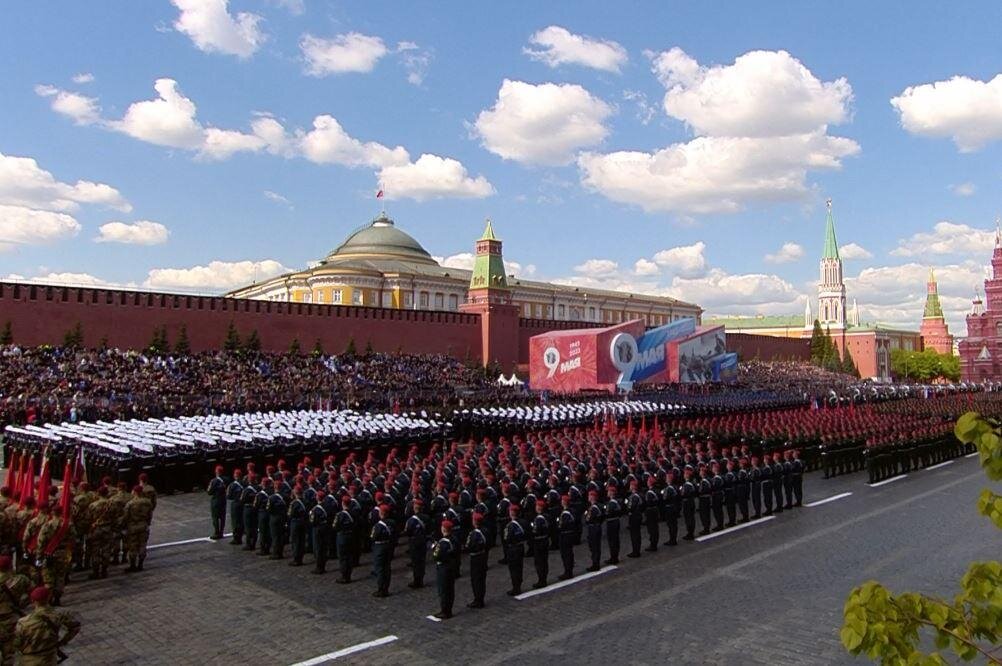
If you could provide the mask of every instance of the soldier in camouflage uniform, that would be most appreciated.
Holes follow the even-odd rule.
[[[27,596],[31,588],[31,582],[24,576],[12,571],[12,558],[8,555],[0,555],[0,653],[2,666],[12,666],[14,659],[14,632],[17,621],[22,615],[23,609],[27,603]]]
[[[117,524],[115,509],[108,498],[108,486],[101,486],[98,491],[98,499],[89,505],[90,530],[87,536],[87,542],[91,560],[92,572],[89,577],[91,579],[106,578],[113,530]]]
[[[125,571],[127,572],[142,571],[146,553],[150,524],[152,519],[153,509],[151,502],[144,494],[142,485],[136,485],[133,490],[133,497],[125,506],[124,518],[125,532],[125,547],[130,566]]]
[[[16,511],[12,527],[14,531],[12,539],[17,556],[17,568],[19,572],[23,572],[27,556],[23,549],[23,542],[22,538],[26,529],[28,523],[32,518],[35,513],[35,498],[30,496],[25,500],[24,507],[18,507],[18,505],[13,505]]]
[[[124,548],[124,524],[123,522],[125,506],[131,498],[127,485],[124,481],[118,483],[115,491],[109,494],[109,500],[113,507],[113,512],[115,515],[115,520],[110,548],[111,564],[119,564],[125,562]]]
[[[60,536],[59,532],[63,524],[62,516],[57,512],[50,512],[48,519],[39,530],[35,552],[36,563],[41,563],[41,579],[43,584],[48,587],[52,594],[53,605],[60,605],[62,594],[64,590],[72,556],[73,534],[71,530],[73,525],[67,526],[67,531]],[[53,543],[57,538],[58,542]]]
[[[91,557],[89,544],[87,542],[87,536],[90,531],[91,523],[89,506],[98,498],[97,493],[93,491],[88,482],[82,482],[78,488],[78,492],[73,498],[72,517],[75,530],[74,549],[73,553],[74,571],[82,571],[90,568]]]
[[[4,486],[0,488],[0,551],[7,553],[13,552],[12,533],[13,516],[7,510],[13,505],[10,488]]]
[[[37,556],[37,539],[42,527],[51,516],[51,511],[48,505],[41,506],[37,513],[27,521],[22,536],[23,565],[18,569],[34,583],[38,582],[40,573]]]
[[[153,485],[149,483],[148,475],[145,472],[140,474],[138,478],[142,491],[143,496],[151,502],[151,511],[155,511],[157,504],[157,499],[158,497],[157,492]]]
[[[80,623],[69,613],[52,608],[50,604],[50,591],[43,586],[33,589],[30,596],[35,608],[16,623],[14,645],[18,656],[17,663],[22,666],[52,666],[58,663],[61,648],[71,641],[80,631]]]

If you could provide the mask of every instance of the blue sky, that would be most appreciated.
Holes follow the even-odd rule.
[[[142,2],[8,4],[0,30],[0,275],[216,291],[321,257],[380,210],[373,193],[383,187],[390,214],[434,254],[463,266],[487,215],[494,220],[513,270],[532,277],[667,294],[695,301],[714,313],[800,313],[817,277],[826,197],[833,198],[840,244],[846,245],[849,296],[858,298],[863,319],[918,326],[928,267],[936,267],[951,324],[957,334],[992,247],[1002,165],[1002,62],[997,31],[1002,12],[998,3],[841,3],[834,9],[811,3],[490,3],[353,3],[312,0],[153,0]]]

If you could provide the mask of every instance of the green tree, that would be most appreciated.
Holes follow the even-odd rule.
[[[959,380],[960,376],[959,358],[952,355],[942,355],[931,349],[920,351],[898,350],[891,351],[891,370],[893,375],[899,379],[927,382],[940,377],[953,381]]]
[[[261,344],[258,332],[255,328],[246,339],[244,342],[243,348],[247,351],[254,352],[258,352],[261,348]]]
[[[168,340],[166,326],[162,326],[160,327],[155,327],[152,334],[151,340],[147,348],[150,353],[157,354],[164,354],[168,349]]]
[[[851,352],[847,346],[844,351],[842,362],[842,372],[858,378],[860,375],[857,367],[851,354]]]
[[[178,337],[175,343],[174,352],[179,355],[189,355],[191,351],[190,343],[187,332],[186,325],[182,324],[179,330]]]
[[[844,608],[844,621],[840,635],[844,647],[853,655],[864,655],[883,664],[930,665],[947,663],[940,652],[948,649],[961,659],[969,661],[980,656],[989,663],[1002,665],[1002,561],[973,562],[959,583],[961,592],[951,600],[910,592],[895,595],[877,581],[869,581],[851,591]],[[976,444],[982,467],[990,480],[1002,481],[1002,427],[997,420],[984,418],[972,411],[959,418],[954,433],[961,442]],[[977,506],[980,513],[989,518],[997,528],[1002,529],[1002,497],[985,488],[980,495]],[[933,633],[935,651],[925,653],[922,631]]]
[[[374,351],[371,340],[367,340],[366,345],[364,352],[365,356],[367,357],[371,356],[374,352]]]
[[[349,338],[344,354],[347,356],[356,356],[356,348],[355,341],[353,337],[349,337]]]
[[[83,346],[84,336],[81,322],[77,322],[74,327],[68,330],[64,335],[63,346],[70,349],[78,349]]]
[[[815,319],[810,344],[810,357],[812,363],[819,366],[823,365],[826,348],[826,341],[824,333],[819,320]]]
[[[314,345],[312,352],[313,356],[319,357],[325,354],[325,352],[320,338],[317,338]]]
[[[233,322],[231,321],[227,329],[223,344],[223,349],[228,352],[236,352],[240,350],[241,346],[241,340],[239,335]]]
[[[822,367],[827,370],[833,372],[841,372],[841,359],[837,348],[831,337],[830,327],[824,332],[824,351],[822,361]]]
[[[288,352],[289,355],[294,356],[299,356],[301,353],[301,347],[298,338],[294,338],[291,343]]]
[[[4,345],[8,345],[13,343],[12,323],[9,319],[5,324],[3,328],[2,332],[0,332],[0,344]]]

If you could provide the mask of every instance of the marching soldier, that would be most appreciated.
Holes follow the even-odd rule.
[[[745,523],[749,521],[749,507],[750,487],[751,481],[748,471],[748,459],[743,456],[740,460],[740,467],[737,472],[736,493],[737,505],[741,515],[741,522]]]
[[[638,485],[638,481],[635,479],[630,482],[630,494],[627,499],[628,523],[628,529],[630,534],[631,546],[631,551],[627,556],[631,558],[639,558],[641,546],[641,530],[644,519],[644,507],[643,500],[637,491]]]
[[[773,476],[773,470],[769,462],[769,457],[766,452],[763,456],[763,460],[759,468],[760,472],[762,498],[765,510],[762,515],[769,516],[773,514],[773,500],[774,496],[773,485],[774,481]],[[753,465],[755,460],[753,457]]]
[[[306,543],[306,534],[307,510],[302,498],[302,489],[298,484],[293,491],[287,514],[289,530],[289,540],[292,551],[292,559],[290,566],[302,566]]]
[[[648,536],[648,545],[645,550],[648,552],[657,552],[660,535],[659,525],[660,526],[661,515],[660,498],[656,489],[656,478],[652,476],[647,479],[648,489],[644,496],[644,513]]]
[[[686,533],[683,539],[692,542],[695,538],[695,530],[696,522],[695,518],[696,510],[696,501],[698,493],[696,484],[693,478],[693,469],[690,465],[686,465],[684,472],[684,479],[680,489],[683,517],[686,529]]]
[[[370,535],[373,557],[373,568],[377,581],[377,588],[373,595],[380,598],[389,596],[389,590],[391,571],[392,539],[393,535],[386,521],[389,513],[389,506],[383,503],[379,508],[379,518],[373,526]]]
[[[455,595],[455,588],[454,567],[451,560],[458,555],[453,552],[453,542],[451,538],[453,527],[452,521],[445,520],[441,524],[442,537],[438,539],[433,549],[433,558],[436,564],[437,589],[440,603],[440,611],[434,616],[443,620],[451,618]]]
[[[599,571],[601,567],[602,534],[603,523],[605,519],[602,508],[598,503],[598,492],[593,490],[588,492],[589,500],[589,505],[584,514],[584,520],[587,526],[587,542],[591,557],[591,565],[587,570],[591,572]]]
[[[46,666],[58,663],[64,658],[61,654],[61,648],[70,642],[80,632],[80,623],[69,613],[52,608],[50,604],[50,591],[44,585],[33,589],[29,596],[35,608],[27,615],[17,621],[14,636],[14,646],[18,656],[17,663],[26,666]]]
[[[549,522],[545,514],[547,503],[540,499],[537,503],[537,514],[533,519],[531,527],[532,536],[534,565],[537,576],[537,581],[533,586],[534,590],[547,586],[548,571],[549,545]]]
[[[326,563],[328,558],[330,547],[331,523],[323,502],[327,494],[318,490],[317,495],[317,504],[310,509],[309,516],[309,523],[312,531],[313,549],[315,560],[314,574],[324,574],[326,570]]]
[[[80,483],[77,494],[73,497],[72,512],[72,517],[75,528],[74,551],[73,555],[74,561],[74,571],[82,571],[90,568],[91,548],[87,542],[87,538],[91,528],[90,505],[98,498],[97,493],[91,490],[90,485],[87,481]]]
[[[241,502],[244,488],[243,483],[242,471],[238,468],[233,470],[233,479],[226,488],[226,496],[228,503],[229,512],[233,523],[233,529],[231,545],[242,545],[245,530],[244,519]]]
[[[287,540],[286,529],[286,524],[288,507],[286,501],[279,488],[273,486],[273,491],[267,501],[268,529],[272,545],[270,559],[279,560],[284,558],[284,548]]]
[[[605,563],[614,565],[619,563],[620,543],[620,516],[622,512],[621,506],[619,502],[616,498],[616,486],[611,484],[607,487],[607,501],[604,508],[604,512],[606,517],[606,539],[608,543],[610,556]]]
[[[412,581],[407,585],[413,589],[423,588],[426,568],[426,557],[428,546],[427,524],[422,514],[423,501],[417,497],[413,501],[413,513],[406,521],[403,532],[404,536],[408,537],[408,551],[412,572]]]
[[[38,508],[38,512],[27,521],[22,536],[22,551],[24,555],[23,572],[34,582],[38,582],[40,573],[41,561],[37,556],[37,544],[38,536],[43,526],[49,519],[51,514],[49,504],[43,504]]]
[[[570,498],[568,494],[561,497],[562,505],[562,510],[558,518],[558,546],[563,566],[563,573],[559,576],[559,580],[568,580],[573,577],[574,559],[574,552],[573,548],[576,537],[576,521],[570,509]]]
[[[107,486],[102,485],[97,492],[98,498],[90,505],[89,510],[91,529],[87,539],[88,548],[91,552],[91,558],[92,572],[89,577],[91,579],[106,578],[109,560],[115,515],[112,507],[108,499],[108,490]]]
[[[355,521],[349,509],[351,500],[350,495],[344,495],[342,499],[342,509],[334,519],[333,528],[335,532],[337,556],[339,561],[340,577],[337,582],[341,584],[350,583],[353,565],[355,534]]]
[[[712,471],[712,476],[710,480],[712,490],[711,493],[711,504],[715,526],[713,531],[718,531],[724,529],[724,491],[725,485],[723,477],[720,474],[720,466],[719,462],[713,462],[711,467]]]
[[[751,466],[748,472],[750,483],[751,500],[753,512],[752,519],[756,520],[760,518],[762,514],[762,499],[763,495],[762,480],[763,482],[762,473],[763,471],[760,466],[758,456],[753,455],[751,458]]]
[[[723,476],[724,490],[724,504],[727,515],[727,526],[732,527],[736,525],[737,515],[737,476],[734,469],[734,463],[732,459],[728,459],[726,463],[726,468]]]
[[[669,538],[664,545],[673,546],[677,546],[679,512],[680,506],[680,498],[678,490],[676,486],[675,471],[673,469],[668,471],[668,482],[662,493],[662,500],[665,512],[667,525],[669,534]]]
[[[150,501],[153,512],[156,509],[158,496],[155,488],[149,481],[148,474],[144,472],[139,474],[138,479],[139,483],[142,488],[142,492],[143,496]]]
[[[772,460],[772,472],[773,488],[775,499],[775,506],[774,511],[778,513],[782,512],[784,507],[783,491],[784,487],[784,471],[779,452],[774,452]]]
[[[697,487],[698,499],[698,508],[701,527],[700,535],[706,535],[710,533],[711,525],[711,507],[712,485],[709,476],[709,472],[704,463],[700,465],[700,475],[699,483]]]
[[[142,571],[146,553],[153,511],[152,504],[143,492],[142,485],[136,485],[133,490],[133,498],[126,504],[125,509],[124,521],[126,533],[126,552],[129,562],[126,572]]]
[[[12,571],[12,558],[8,555],[0,555],[0,654],[2,666],[11,666],[14,662],[14,642],[15,626],[27,602],[28,594],[31,589],[31,584],[27,577]]]
[[[805,468],[803,461],[800,460],[800,450],[794,449],[792,455],[792,465],[791,474],[793,485],[794,498],[795,498],[794,506],[801,507],[803,500],[803,476]]]
[[[259,490],[256,483],[256,478],[253,472],[248,472],[246,484],[243,488],[240,500],[240,508],[245,536],[245,544],[242,550],[255,551],[258,537],[258,513],[254,503]]]
[[[793,479],[792,450],[786,449],[784,456],[784,460],[782,464],[783,472],[782,476],[784,489],[785,503],[784,508],[789,509],[793,509],[793,486],[794,484]]]
[[[486,538],[482,530],[484,515],[480,513],[472,513],[472,528],[467,537],[465,546],[469,556],[471,586],[473,594],[473,600],[467,607],[477,609],[484,608],[485,604],[487,565],[488,554]]]
[[[124,545],[125,534],[124,515],[125,506],[132,497],[127,485],[124,481],[119,481],[115,490],[109,493],[109,499],[114,517],[114,522],[111,546],[111,563],[117,565],[126,561]]]
[[[227,486],[225,481],[222,476],[224,469],[220,464],[215,467],[215,476],[208,484],[206,492],[209,497],[209,504],[213,533],[210,538],[216,540],[222,539],[224,531],[226,514]]]
[[[510,520],[505,524],[503,536],[504,555],[513,587],[506,593],[510,596],[516,596],[521,593],[523,577],[524,546],[527,539],[526,531],[518,519],[520,509],[518,504],[513,503],[508,506]]]
[[[260,488],[255,498],[254,505],[257,515],[258,538],[260,542],[259,556],[265,556],[269,555],[272,549],[273,536],[271,530],[271,523],[269,513],[269,502],[274,490],[274,483],[272,478],[266,476],[263,480]]]

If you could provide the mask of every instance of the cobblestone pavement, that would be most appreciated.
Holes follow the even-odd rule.
[[[873,577],[891,586],[951,595],[969,560],[998,557],[999,533],[974,510],[977,493],[988,483],[972,458],[934,470],[914,472],[898,482],[871,489],[860,474],[828,480],[809,474],[805,481],[808,503],[850,491],[850,496],[818,506],[784,512],[775,519],[700,543],[686,543],[622,563],[616,570],[521,601],[503,596],[508,584],[506,567],[490,566],[487,609],[472,612],[465,607],[472,597],[468,575],[457,581],[456,618],[437,624],[425,617],[438,609],[434,587],[410,591],[403,556],[395,559],[390,599],[375,599],[365,557],[352,585],[334,585],[336,573],[313,576],[308,565],[297,569],[203,538],[209,531],[206,499],[198,493],[161,498],[150,544],[200,540],[151,550],[145,573],[125,576],[118,568],[105,581],[89,582],[77,573],[66,595],[67,608],[81,616],[84,630],[70,648],[72,664],[197,664],[234,662],[292,664],[388,636],[397,640],[339,658],[335,663],[396,664],[524,664],[529,659],[573,660],[574,664],[836,664],[853,662],[838,642],[842,604],[851,587]],[[577,571],[583,574],[587,548],[577,548]],[[558,556],[551,552],[551,574],[558,566]],[[526,580],[535,580],[528,560]]]

